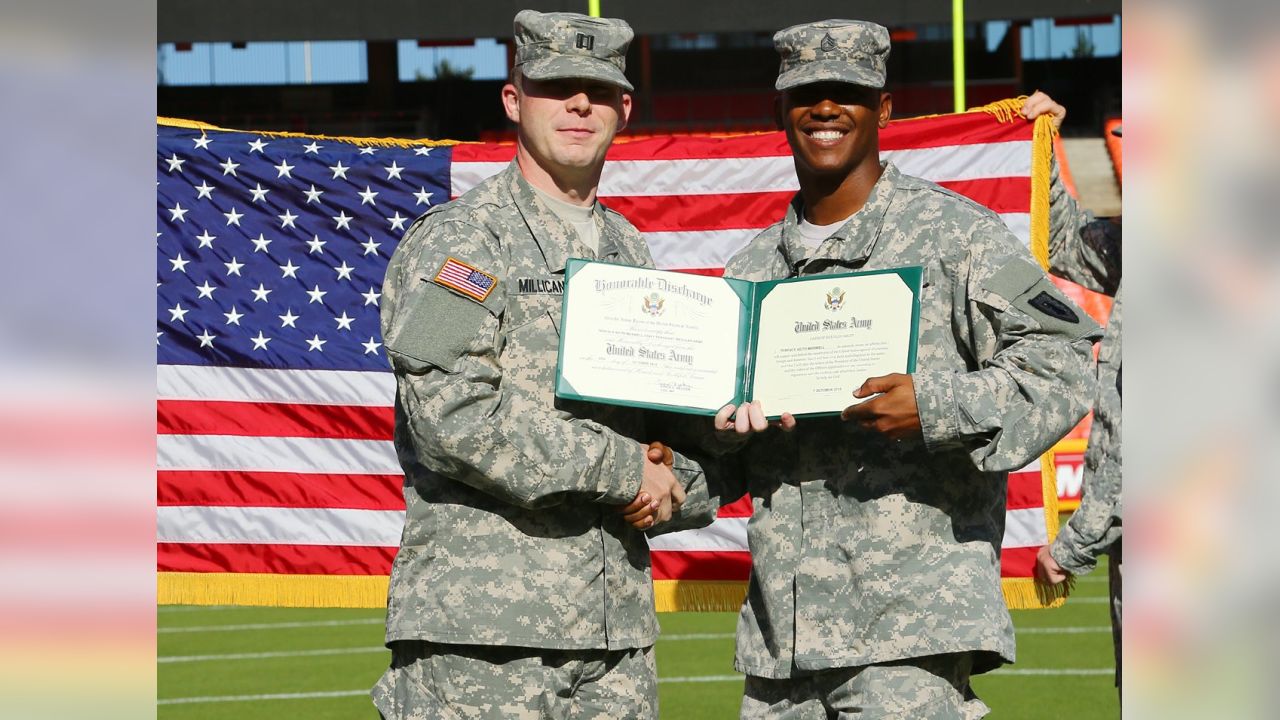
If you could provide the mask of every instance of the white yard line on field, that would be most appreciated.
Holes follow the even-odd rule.
[[[339,655],[354,653],[369,653],[386,652],[387,648],[380,646],[334,648],[282,651],[172,656],[159,656],[156,663],[163,664],[214,661],[251,660],[297,657]],[[1018,635],[1073,634],[1103,634],[1111,632],[1110,626],[1066,626],[1064,627],[1044,627],[1022,628],[1017,630]],[[735,636],[731,633],[693,633],[689,634],[673,634],[660,637],[660,641],[728,640]],[[269,627],[279,627],[278,623]],[[252,629],[258,629],[262,626],[256,626]]]
[[[1077,626],[1075,627],[1047,627],[1017,628],[1015,631],[1017,635],[1040,634],[1078,634],[1111,633],[1111,626]]]
[[[157,664],[181,663],[211,661],[250,660],[281,658],[354,654],[389,652],[387,648],[380,646],[333,648],[323,649],[261,652],[174,656],[157,656]]]
[[[168,698],[157,699],[157,705],[166,705],[204,703],[242,702],[250,702],[268,700],[282,700],[349,697],[368,695],[369,689],[323,692],[289,693],[223,696],[207,696]]]
[[[1114,668],[1008,668],[993,671],[989,674],[997,676],[1113,676],[1115,672]]]
[[[381,624],[385,621],[381,618],[362,618],[358,619],[319,621],[299,621],[291,622],[223,625],[180,626],[158,628],[157,633],[219,632],[317,627],[326,627]],[[660,636],[660,640],[677,641],[732,639],[734,633],[686,633]]]
[[[387,648],[380,646],[317,649],[283,651],[173,656],[159,656],[156,662],[160,664],[210,661],[251,660],[296,657],[337,655],[352,653],[365,653],[386,652]],[[660,641],[727,640],[735,636],[731,633],[696,633],[694,634],[675,634],[660,637]]]
[[[734,633],[689,633],[685,634],[663,634],[658,637],[659,642],[668,641],[683,641],[714,640],[731,639],[735,637]]]
[[[248,630],[262,630],[313,627],[329,627],[363,625],[380,625],[385,622],[383,618],[362,618],[360,619],[320,621],[306,621],[275,623],[191,626],[162,627],[157,629],[157,633],[226,632]]]

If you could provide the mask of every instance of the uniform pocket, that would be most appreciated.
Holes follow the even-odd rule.
[[[540,302],[525,302],[521,313],[513,313],[511,328],[503,332],[504,340],[499,360],[503,370],[503,382],[527,397],[534,398],[544,407],[551,407],[554,401],[554,384],[560,336],[558,326],[546,300],[539,298]]]
[[[949,676],[956,670],[950,667],[935,667],[937,659],[953,658],[954,656],[932,656],[899,663],[867,666],[853,683],[864,700],[859,710],[867,720],[885,720],[907,718],[915,720],[958,720],[964,717],[964,698]]]
[[[991,308],[999,314],[1017,313],[1010,326],[1024,326],[1024,331],[1041,331],[1076,339],[1096,332],[1097,327],[1090,317],[1068,299],[1038,267],[1026,261],[1012,261],[988,278],[975,293],[975,299]]]
[[[450,709],[437,690],[434,669],[434,655],[424,643],[408,641],[394,643],[391,667],[380,677],[371,692],[373,703],[385,720],[418,720],[422,718],[441,718],[445,720],[461,720],[460,716]]]
[[[425,363],[451,373],[455,371],[459,359],[477,338],[491,312],[490,308],[446,289],[423,278],[416,292],[406,298],[387,331],[386,346],[389,355],[411,371],[422,372]]]

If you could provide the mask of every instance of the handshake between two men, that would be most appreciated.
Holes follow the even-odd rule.
[[[895,373],[867,379],[852,395],[859,401],[845,408],[840,417],[843,421],[856,423],[865,429],[878,432],[895,441],[922,434],[912,379],[908,374]],[[670,448],[657,440],[648,444],[640,490],[632,502],[617,509],[628,523],[638,530],[647,530],[670,519],[685,501],[685,491],[672,471],[673,454]],[[744,436],[777,427],[786,432],[795,430],[797,419],[789,413],[783,413],[778,420],[768,421],[761,403],[757,400],[738,407],[729,403],[718,411],[712,422],[717,432]]]

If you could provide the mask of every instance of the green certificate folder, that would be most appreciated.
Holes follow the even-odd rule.
[[[687,274],[575,259],[567,264],[556,386],[557,397],[712,416],[723,405],[760,399],[768,417],[790,412],[798,417],[836,414],[858,401],[851,394],[867,378],[895,372],[911,373],[915,370],[922,271],[919,266],[758,282]]]

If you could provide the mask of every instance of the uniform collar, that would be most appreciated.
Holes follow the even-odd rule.
[[[652,262],[646,245],[643,240],[635,237],[635,231],[626,223],[608,219],[606,214],[611,212],[602,203],[596,202],[595,218],[599,229],[599,260],[635,266],[650,266]]]
[[[537,243],[550,272],[563,272],[570,256],[629,264],[641,264],[614,224],[605,221],[605,208],[597,201],[594,206],[592,216],[597,228],[600,245],[598,255],[594,253],[581,242],[576,231],[566,223],[541,200],[532,186],[520,171],[517,160],[513,160],[505,171],[509,175],[507,184],[515,204],[524,220],[529,231]]]
[[[882,229],[885,215],[897,188],[900,173],[892,162],[882,161],[883,172],[875,184],[865,204],[810,255],[810,248],[804,244],[799,232],[799,223],[803,215],[802,195],[797,193],[790,204],[783,222],[779,250],[795,274],[807,263],[822,260],[830,260],[857,267],[869,259]]]

